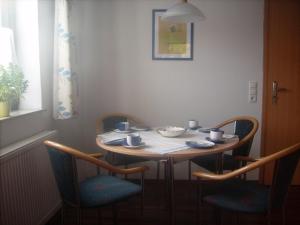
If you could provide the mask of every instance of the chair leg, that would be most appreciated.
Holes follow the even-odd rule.
[[[197,194],[196,198],[197,202],[196,212],[197,224],[201,225],[202,223],[200,216],[200,210],[202,203],[202,188],[199,180],[198,178],[197,185],[197,190],[196,194]]]
[[[97,175],[100,175],[101,173],[100,167],[97,167]]]
[[[220,208],[216,207],[214,207],[214,214],[216,225],[222,225],[222,210]]]
[[[239,225],[240,223],[240,215],[237,211],[235,214],[236,220],[236,225]]]
[[[191,160],[188,160],[188,176],[190,182],[191,180]]]
[[[82,214],[81,216],[82,211],[81,213],[81,209],[79,206],[77,209],[77,224],[80,225],[82,224],[82,220],[81,222],[82,218],[81,220]]]
[[[128,179],[128,175],[126,173],[124,176],[126,180]],[[126,170],[128,167],[128,165],[126,164],[124,166]]]
[[[62,203],[62,206],[60,211],[61,215],[61,225],[64,225],[64,203]]]
[[[108,160],[108,162],[112,164],[113,166],[115,163],[115,154],[112,152],[107,152]],[[108,175],[113,176],[114,176],[113,173],[114,172],[108,171]]]
[[[216,156],[216,173],[221,174],[223,173],[223,153],[218,153]]]
[[[102,215],[100,207],[97,211],[98,213],[98,225],[102,225]]]
[[[141,198],[141,214],[143,217],[144,209],[144,173],[142,173],[141,176],[141,185],[142,189]]]
[[[286,216],[287,210],[286,212],[286,207],[283,207],[282,210],[282,225],[286,225]]]
[[[157,173],[156,178],[158,182],[160,178],[160,162],[161,161],[157,160]]]
[[[268,211],[266,217],[266,225],[271,225],[271,213],[272,212]]]
[[[113,224],[115,225],[119,224],[117,222],[117,219],[118,213],[116,204],[114,204],[112,205],[113,217]]]

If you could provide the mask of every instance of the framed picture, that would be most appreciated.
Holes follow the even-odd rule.
[[[154,9],[152,12],[152,60],[193,60],[193,23],[181,23],[167,22],[162,20],[161,17],[166,10],[162,9]]]

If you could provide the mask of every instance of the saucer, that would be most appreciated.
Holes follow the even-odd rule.
[[[225,143],[225,140],[224,139],[218,140],[213,140],[209,137],[206,137],[206,141],[207,140],[216,144],[221,144]]]
[[[210,141],[201,140],[199,141],[187,141],[185,142],[187,146],[188,146],[192,148],[196,148],[205,149],[210,148],[216,145],[214,144],[216,143],[214,143]]]
[[[203,127],[199,126],[196,126],[198,127],[190,128],[188,126],[188,130],[196,131],[197,130]]]
[[[223,134],[222,138],[225,139],[231,139],[237,137],[237,135],[229,134]]]
[[[150,128],[145,126],[133,126],[129,129],[136,131],[146,131],[150,130]]]
[[[123,131],[122,131],[118,129],[114,129],[116,130],[112,130],[117,133],[122,133],[127,134],[125,133],[130,133],[133,131],[131,129]]]
[[[141,148],[145,146],[145,144],[143,141],[140,145],[134,146],[128,145],[127,143],[123,143],[122,146],[126,148],[132,149],[136,149]]]
[[[201,127],[203,128],[200,127],[198,130],[199,132],[206,133],[210,133],[211,130],[215,128],[205,128]]]

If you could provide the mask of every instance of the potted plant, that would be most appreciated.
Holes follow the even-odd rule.
[[[14,64],[10,64],[6,67],[0,64],[0,118],[9,116],[10,110],[10,105],[12,101],[18,101],[19,99],[26,90],[28,86],[28,81],[24,79],[24,75],[18,66]]]

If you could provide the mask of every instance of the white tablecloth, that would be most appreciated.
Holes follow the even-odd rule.
[[[142,148],[147,151],[156,153],[160,154],[164,154],[168,153],[183,150],[191,148],[184,143],[187,141],[195,141],[206,140],[204,139],[210,135],[208,133],[204,133],[197,131],[187,131],[182,135],[179,137],[173,138],[169,138],[161,136],[161,135],[154,130],[149,130],[151,131],[141,131],[137,132],[141,135],[142,140],[146,145],[146,146]],[[103,143],[114,140],[122,138],[126,138],[127,134],[114,132],[109,132],[102,134],[98,135],[101,139]]]

